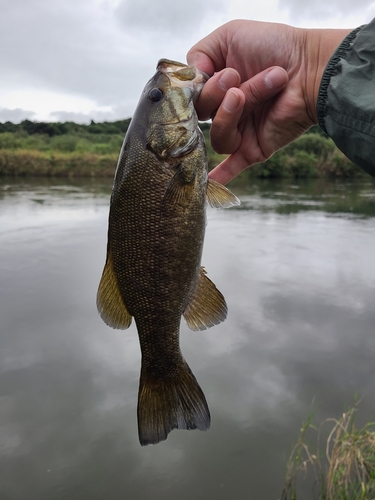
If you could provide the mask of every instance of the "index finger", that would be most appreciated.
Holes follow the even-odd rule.
[[[220,106],[227,92],[230,88],[239,86],[241,81],[239,73],[235,70],[231,68],[227,68],[218,73],[215,73],[204,85],[198,100],[195,104],[199,119],[203,121],[208,120],[217,110]]]
[[[214,169],[209,172],[209,177],[224,185],[230,181],[244,170],[249,167],[249,163],[243,155],[238,151],[229,156],[218,165]]]

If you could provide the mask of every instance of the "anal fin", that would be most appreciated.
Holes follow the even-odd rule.
[[[183,315],[190,329],[197,331],[206,329],[219,323],[225,320],[227,315],[227,306],[224,298],[220,291],[216,288],[215,284],[207,277],[205,269],[201,266],[199,278],[190,302],[184,312]]]

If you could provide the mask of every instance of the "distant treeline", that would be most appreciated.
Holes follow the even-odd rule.
[[[51,137],[59,135],[80,134],[110,134],[108,135],[124,134],[130,124],[131,118],[112,122],[95,123],[93,120],[90,124],[78,124],[74,122],[34,122],[26,119],[19,124],[14,124],[8,121],[4,123],[0,123],[0,134],[9,132],[11,133],[24,135],[25,131],[29,135],[45,135]]]
[[[26,119],[19,124],[14,124],[10,122],[0,123],[0,175],[97,176],[113,176],[122,142],[131,120],[129,119],[110,122],[79,124],[72,122],[34,122]],[[364,175],[360,169],[354,165],[337,149],[332,141],[316,126],[265,162],[255,166],[240,175],[236,182],[241,183],[252,177],[295,177],[300,178],[324,176],[350,177]],[[214,152],[210,145],[209,139],[210,123],[202,123],[200,125],[206,139],[210,169],[215,166],[225,157]]]

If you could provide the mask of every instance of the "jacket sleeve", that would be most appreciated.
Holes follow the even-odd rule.
[[[325,133],[331,137],[339,149],[353,162],[371,175],[375,177],[375,19],[370,23],[356,29],[349,34],[335,52],[328,64],[323,75],[319,91],[317,106],[318,123]]]

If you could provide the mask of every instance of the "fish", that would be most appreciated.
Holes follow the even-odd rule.
[[[208,178],[208,164],[204,137],[198,125],[198,119],[194,104],[209,76],[194,67],[162,58],[158,63],[156,72],[146,85],[142,93],[122,145],[115,174],[110,203],[108,226],[107,256],[97,294],[97,307],[102,320],[112,328],[127,329],[134,318],[138,333],[141,351],[141,366],[137,412],[139,441],[142,446],[163,442],[173,429],[198,429],[204,431],[210,427],[210,412],[203,392],[181,352],[179,342],[180,322],[183,315],[189,328],[196,331],[203,330],[224,321],[227,315],[227,307],[224,297],[209,278],[201,263],[206,221],[206,200],[214,207],[227,207],[240,204],[238,198],[222,185]]]

